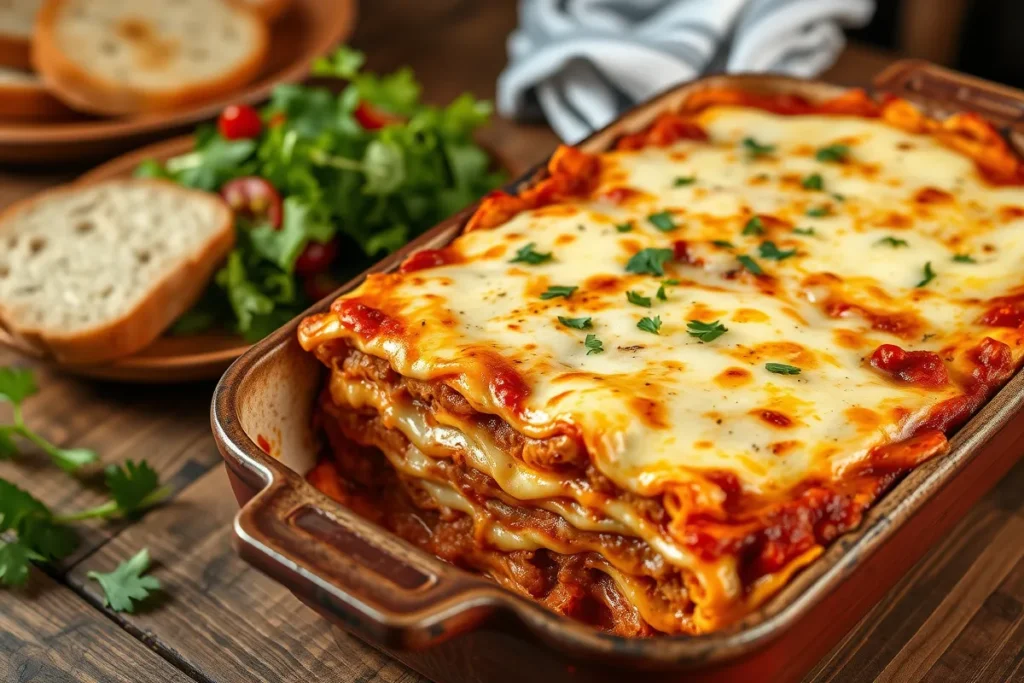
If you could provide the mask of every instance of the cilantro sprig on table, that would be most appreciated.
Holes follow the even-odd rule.
[[[291,84],[279,85],[260,113],[265,124],[258,138],[228,140],[209,125],[197,128],[195,150],[166,162],[146,161],[136,170],[136,175],[166,178],[186,186],[216,192],[231,179],[255,175],[268,181],[283,199],[283,220],[280,228],[238,218],[236,247],[199,304],[180,319],[171,331],[190,335],[219,323],[228,324],[250,340],[259,339],[301,311],[309,302],[304,280],[296,271],[296,262],[308,243],[339,240],[338,258],[328,275],[339,283],[501,184],[504,176],[492,171],[492,159],[473,140],[473,133],[491,118],[491,104],[463,94],[444,108],[421,103],[421,88],[408,68],[381,77],[363,70],[363,54],[345,47],[314,63],[314,75],[348,82],[339,94],[325,87]],[[360,114],[367,106],[382,114],[380,126],[370,125]]]
[[[143,548],[131,558],[119,564],[114,571],[106,573],[94,571],[87,572],[87,577],[97,581],[104,592],[104,603],[114,611],[131,613],[135,611],[136,602],[146,599],[152,592],[161,588],[160,581],[154,577],[144,575],[150,564],[149,549]]]

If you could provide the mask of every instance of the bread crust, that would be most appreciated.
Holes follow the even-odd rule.
[[[101,323],[87,330],[68,333],[17,323],[0,300],[0,324],[19,344],[30,347],[40,355],[68,365],[103,363],[136,353],[157,339],[173,322],[198,301],[212,277],[233,247],[235,241],[234,216],[227,204],[214,194],[182,187],[170,181],[155,179],[119,179],[84,185],[70,185],[54,188],[13,204],[0,213],[0,235],[9,230],[13,220],[29,207],[63,193],[74,193],[101,185],[150,184],[161,190],[185,193],[190,201],[206,201],[216,203],[219,213],[219,227],[197,255],[191,259],[182,258],[175,268],[159,281],[153,284],[132,310],[116,319]]]
[[[11,34],[0,33],[0,66],[5,66],[20,69],[31,69],[31,42],[28,38]]]
[[[83,112],[104,115],[125,115],[177,109],[199,102],[215,99],[223,94],[240,88],[255,78],[262,68],[269,49],[269,30],[265,22],[255,13],[232,2],[226,2],[255,27],[256,43],[248,59],[236,68],[217,77],[183,87],[161,90],[143,89],[116,82],[91,73],[87,69],[71,60],[61,49],[55,37],[55,26],[68,0],[46,0],[38,13],[32,42],[31,57],[33,67],[39,74],[48,89],[72,108]]]
[[[75,113],[45,89],[42,83],[31,84],[21,83],[0,83],[0,120],[57,120],[73,118]]]
[[[241,5],[253,11],[265,21],[269,23],[274,21],[292,4],[292,0],[263,0],[260,2],[248,2],[245,0],[231,0],[233,3]]]

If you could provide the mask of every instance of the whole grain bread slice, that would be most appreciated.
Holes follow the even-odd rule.
[[[195,303],[234,243],[233,213],[217,195],[185,188],[164,180],[125,179],[57,188],[17,203],[0,213],[0,325],[19,345],[31,347],[41,355],[69,364],[100,363],[135,353],[154,341],[171,323]]]
[[[50,94],[36,75],[30,72],[0,66],[0,120],[22,120],[31,121],[65,119],[73,117],[74,113],[59,100]]]
[[[42,0],[2,0],[0,4],[0,65],[24,70],[30,66],[30,53],[33,30],[37,13],[42,4]]]
[[[45,0],[39,13],[32,48],[33,64],[49,89],[73,108],[96,114],[121,115],[172,109],[215,98],[240,88],[260,73],[269,45],[267,25],[252,10],[228,0]]]

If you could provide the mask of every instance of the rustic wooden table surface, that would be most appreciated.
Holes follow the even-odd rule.
[[[79,380],[38,367],[41,392],[27,404],[26,419],[54,442],[95,448],[106,462],[145,457],[177,492],[170,503],[129,524],[96,524],[87,528],[81,548],[60,567],[34,571],[26,591],[0,591],[0,681],[242,682],[421,681],[423,677],[335,628],[298,602],[291,594],[238,559],[231,548],[231,519],[237,510],[207,423],[212,383],[177,386],[127,386]],[[806,681],[1024,681],[1024,466],[1022,462],[929,554],[807,676]],[[515,23],[514,2],[427,2],[365,2],[353,44],[369,53],[369,66],[379,71],[412,64],[430,101],[444,102],[465,90],[489,97],[505,58],[505,39]],[[85,578],[90,570],[108,571],[141,547],[149,547],[164,593],[139,614],[125,615],[104,610],[97,584]],[[95,504],[102,496],[46,466],[42,458],[25,457],[0,464],[0,476],[14,481],[59,510]],[[548,128],[496,121],[486,136],[517,171],[543,157],[557,141]],[[41,171],[0,168],[0,205],[74,177],[81,169],[52,168]],[[860,48],[850,48],[828,76],[846,84],[864,84],[891,58]],[[0,365],[26,362],[0,350]]]

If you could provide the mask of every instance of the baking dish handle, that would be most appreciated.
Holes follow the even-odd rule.
[[[271,484],[248,502],[237,514],[234,526],[235,543],[242,558],[360,636],[388,647],[418,649],[430,646],[476,626],[493,615],[504,600],[495,585],[459,571],[388,534],[383,534],[374,525],[304,485],[292,471],[280,471]]]
[[[974,111],[1002,126],[1012,128],[1014,133],[1024,130],[1024,92],[1015,89],[946,69],[926,61],[913,59],[898,61],[886,68],[873,79],[873,89],[916,102],[940,113],[948,113],[956,111]]]

